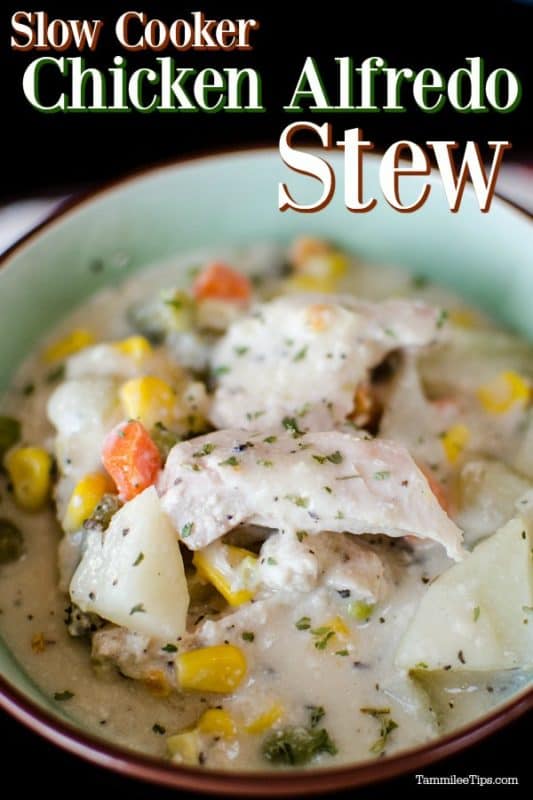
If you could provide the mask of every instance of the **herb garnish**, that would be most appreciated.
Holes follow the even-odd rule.
[[[242,634],[242,639],[245,641],[249,642],[253,642],[255,638],[255,634],[253,632],[245,631]]]
[[[221,365],[219,366],[214,368],[213,371],[213,375],[217,377],[223,376],[224,375],[230,372],[230,367],[226,365]]]
[[[273,467],[273,462],[270,460],[262,459],[257,460],[257,464],[266,468],[270,468]]]
[[[390,471],[384,470],[380,471],[378,471],[374,473],[374,479],[377,480],[384,480],[390,477]]]
[[[293,438],[296,438],[300,436],[304,435],[304,431],[300,430],[298,424],[297,420],[293,417],[283,417],[282,424],[285,429],[293,434]]]
[[[311,630],[311,634],[315,637],[314,645],[316,649],[321,650],[325,650],[329,641],[335,634],[334,630],[327,626],[323,626]]]
[[[129,613],[130,616],[136,613],[146,613],[146,610],[143,603],[139,603],[134,606],[131,609]]]
[[[477,606],[473,609],[473,620],[475,623],[479,619],[480,613],[480,608],[481,607]]]
[[[68,690],[66,690],[62,692],[58,692],[54,693],[54,700],[58,701],[59,702],[67,701],[73,698],[75,694]]]
[[[377,719],[380,724],[380,735],[370,748],[370,752],[374,754],[378,754],[382,753],[386,745],[388,738],[392,731],[398,728],[398,724],[389,716],[390,712],[390,708],[360,708],[360,710],[363,714],[367,714]]]
[[[208,455],[214,451],[216,447],[216,445],[212,443],[206,442],[201,449],[193,453],[193,457],[197,458],[202,457]]]
[[[238,458],[235,456],[231,456],[224,461],[218,462],[219,467],[220,466],[230,466],[235,467],[239,466],[240,462]]]
[[[144,559],[144,553],[142,552],[140,552],[137,557],[133,563],[134,568],[135,567],[139,565]]]
[[[286,495],[285,498],[299,507],[307,508],[309,504],[309,498],[291,494],[292,495]]]
[[[272,733],[264,740],[261,750],[264,759],[272,763],[294,766],[306,764],[323,751],[335,756],[337,748],[325,729],[312,729],[301,726],[285,728]]]
[[[306,709],[310,712],[310,727],[315,728],[319,723],[325,715],[325,710],[323,706],[306,705]]]
[[[166,734],[166,728],[162,726],[157,723],[155,723],[152,727],[152,731],[157,734],[162,735]]]
[[[262,441],[271,444],[277,441],[277,436],[272,435],[267,437]]]
[[[300,349],[302,350],[297,352],[293,358],[293,362],[298,362],[304,360],[307,354],[308,347],[307,345]]]
[[[242,356],[246,354],[248,352],[249,348],[248,346],[234,346],[234,351],[237,356]]]
[[[190,536],[193,532],[195,526],[195,522],[190,521],[186,523],[185,523],[181,531],[181,538],[184,539]]]
[[[311,628],[311,621],[310,617],[306,616],[302,616],[295,624],[295,627],[299,630],[307,630]]]
[[[323,464],[327,462],[334,464],[338,464],[343,461],[343,457],[341,453],[337,450],[330,454],[325,456],[321,455],[312,455],[312,458],[318,462],[318,463]]]
[[[164,652],[170,653],[174,653],[178,651],[178,647],[174,644],[172,643],[168,643],[161,648]]]
[[[436,328],[438,329],[442,328],[447,319],[449,315],[447,310],[443,309],[442,309],[437,319],[436,324]]]

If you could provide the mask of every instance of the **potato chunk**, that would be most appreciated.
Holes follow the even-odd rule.
[[[155,489],[151,486],[125,505],[115,514],[107,531],[103,534],[94,530],[88,534],[87,547],[70,585],[70,598],[84,611],[94,612],[104,618],[131,631],[162,640],[172,640],[183,634],[189,600],[182,559],[175,532],[169,520],[163,512]]]
[[[532,538],[531,525],[518,518],[512,520],[488,539],[482,541],[466,559],[447,570],[428,588],[399,646],[396,656],[396,664],[406,669],[480,671],[511,669],[533,664],[533,563],[531,557]]]

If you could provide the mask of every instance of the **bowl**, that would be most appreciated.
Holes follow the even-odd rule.
[[[370,213],[352,214],[343,205],[341,179],[344,166],[340,154],[326,154],[339,179],[334,200],[318,214],[280,213],[277,208],[277,181],[284,181],[301,203],[317,198],[317,182],[288,170],[274,149],[209,156],[147,170],[70,202],[18,243],[4,256],[0,279],[0,390],[4,389],[19,362],[62,315],[102,286],[115,284],[142,267],[176,253],[221,244],[244,245],[259,240],[289,241],[294,235],[323,235],[373,261],[398,264],[452,288],[525,336],[533,339],[531,300],[533,293],[533,226],[527,214],[496,197],[489,214],[481,213],[471,187],[466,188],[459,214],[449,212],[439,175],[431,175],[429,201],[415,213],[399,214],[386,203],[379,188],[379,157],[365,158],[364,191],[379,201]],[[121,773],[173,787],[236,795],[263,796],[310,794],[359,785],[411,771],[463,749],[505,725],[533,706],[533,690],[519,692],[486,716],[448,736],[394,756],[350,766],[304,771],[256,773],[228,773],[173,766],[97,739],[41,691],[16,662],[5,643],[0,640],[0,705],[35,731],[69,751]]]

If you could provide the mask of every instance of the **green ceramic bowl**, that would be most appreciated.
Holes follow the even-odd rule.
[[[481,214],[471,188],[467,188],[459,214],[449,213],[438,175],[432,177],[430,198],[421,210],[408,215],[395,212],[384,201],[378,182],[379,158],[366,158],[365,191],[379,200],[373,212],[357,215],[345,210],[342,199],[342,157],[327,155],[338,175],[338,188],[332,203],[318,214],[280,213],[277,209],[277,183],[284,179],[298,200],[310,202],[317,196],[317,181],[289,172],[275,150],[256,150],[227,155],[218,155],[154,169],[115,184],[69,205],[6,254],[0,276],[0,389],[5,387],[18,363],[62,315],[103,285],[120,282],[125,276],[171,254],[205,246],[252,243],[258,240],[288,241],[297,234],[324,235],[376,262],[396,263],[452,287],[524,335],[533,339],[533,225],[527,214],[496,198],[489,214]],[[0,642],[0,703],[22,721],[56,743],[92,761],[141,778],[177,787],[246,795],[302,794],[358,785],[414,769],[463,748],[510,721],[533,705],[533,692],[518,694],[490,715],[448,737],[400,755],[352,767],[305,772],[261,774],[231,774],[172,767],[94,739],[40,692],[11,657],[8,647]],[[101,270],[90,269],[97,262],[105,267]]]

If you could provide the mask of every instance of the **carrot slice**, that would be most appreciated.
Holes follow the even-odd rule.
[[[251,283],[246,276],[221,262],[212,262],[196,278],[193,285],[193,292],[196,300],[214,299],[238,302],[249,302],[252,292]]]
[[[102,451],[102,459],[104,466],[116,484],[121,500],[128,501],[154,483],[162,466],[161,457],[157,447],[142,424],[135,420],[119,423],[107,436],[104,441]]]

